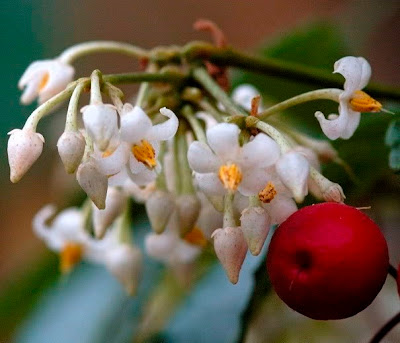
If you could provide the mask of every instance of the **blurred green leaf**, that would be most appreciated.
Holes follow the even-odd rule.
[[[400,119],[396,119],[391,122],[386,133],[385,140],[386,145],[390,146],[390,147],[398,145],[400,145]]]

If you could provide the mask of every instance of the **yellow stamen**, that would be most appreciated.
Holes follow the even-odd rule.
[[[79,262],[80,262],[83,254],[83,249],[81,245],[76,243],[71,242],[67,242],[69,243],[66,243],[60,255],[60,268],[61,272],[65,274],[71,271],[74,266]]]
[[[239,185],[242,179],[242,174],[238,166],[234,164],[230,164],[232,165],[223,165],[219,168],[219,172],[218,175],[220,180],[223,184],[225,188],[230,190],[235,191]]]
[[[151,144],[146,140],[141,140],[141,144],[133,145],[131,150],[135,158],[140,162],[144,164],[149,168],[152,169],[156,166],[155,151]]]
[[[42,79],[39,85],[38,90],[40,91],[45,87],[48,82],[49,78],[49,73],[46,73]]]
[[[261,202],[265,203],[269,203],[273,200],[277,193],[277,192],[273,183],[272,182],[268,182],[264,189],[261,191],[260,191],[258,195]]]
[[[115,149],[108,149],[102,153],[102,158],[106,158],[110,156],[114,153]]]
[[[353,93],[353,97],[350,100],[350,105],[351,109],[357,112],[361,112],[365,113],[372,112],[380,112],[382,108],[382,107],[381,103],[380,103],[364,92],[360,90],[358,90]]]
[[[194,227],[193,229],[184,236],[184,240],[188,243],[194,245],[201,246],[199,247],[204,247],[206,246],[208,242],[203,233],[198,227]]]

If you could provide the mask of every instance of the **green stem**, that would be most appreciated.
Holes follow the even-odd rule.
[[[229,47],[225,48],[220,48],[208,43],[202,42],[192,42],[182,48],[182,55],[189,60],[208,60],[214,64],[222,66],[230,66],[285,79],[310,84],[314,86],[325,87],[332,87],[343,88],[343,78],[337,75],[334,75],[327,71],[317,68],[310,67],[296,63],[284,61],[278,59],[252,56],[236,51]],[[400,100],[400,89],[371,83],[364,90],[372,96],[385,98],[395,100]]]
[[[203,110],[213,116],[215,120],[216,120],[219,122],[223,122],[223,119],[221,113],[207,100],[203,98],[198,104]]]
[[[119,114],[122,115],[123,103],[122,99],[124,98],[124,95],[122,91],[117,87],[108,82],[104,82],[104,89],[107,94],[111,99]]]
[[[285,110],[288,108],[310,101],[317,100],[325,99],[334,101],[339,102],[339,96],[343,91],[343,90],[332,88],[328,89],[322,89],[305,93],[291,98],[273,106],[265,110],[256,116],[261,120],[265,119],[272,114]]]
[[[113,84],[126,84],[138,82],[158,82],[179,83],[185,80],[186,76],[185,74],[177,72],[167,71],[169,72],[144,72],[132,73],[114,74],[104,75],[102,79],[106,82],[109,82]]]
[[[177,195],[181,194],[182,185],[181,174],[180,164],[179,157],[179,144],[177,134],[173,139],[173,150],[174,166],[175,194]]]
[[[194,114],[190,106],[186,106],[182,109],[181,113],[189,123],[198,141],[200,141],[206,143],[207,141],[206,136],[204,130],[199,121]]]
[[[66,89],[51,98],[37,108],[32,113],[28,118],[24,126],[25,130],[29,129],[30,130],[36,131],[36,128],[41,118],[50,113],[55,107],[69,98],[73,92],[78,83],[84,81],[85,86],[90,82],[86,79],[82,79],[74,82],[68,85]]]
[[[234,193],[232,192],[228,192],[224,197],[224,209],[223,224],[223,228],[229,227],[233,227],[237,226],[237,225],[234,213],[233,203],[234,197]]]
[[[70,100],[67,112],[66,119],[65,131],[77,131],[78,129],[77,120],[78,110],[79,100],[83,90],[85,86],[85,82],[79,82],[74,90],[70,99]]]
[[[131,200],[128,198],[126,202],[124,210],[120,218],[120,221],[118,227],[119,240],[121,243],[132,244],[133,236],[131,233],[131,222],[132,224],[131,215]]]
[[[100,71],[98,70],[94,70],[91,75],[91,79],[90,98],[90,103],[91,105],[95,105],[102,104],[101,85],[102,79],[102,75]]]
[[[81,57],[92,54],[97,53],[111,52],[140,58],[147,57],[148,53],[147,51],[143,49],[133,45],[126,43],[111,41],[91,41],[78,44],[71,47],[62,52],[58,58],[64,63],[69,64],[73,63],[76,60]]]
[[[285,153],[291,149],[290,143],[286,140],[286,139],[277,129],[270,125],[261,121],[255,117],[249,115],[246,119],[246,123],[247,127],[254,127],[262,131],[270,136],[279,145],[282,152],[283,153]]]
[[[178,155],[177,159],[179,163],[181,183],[180,194],[195,194],[195,191],[192,180],[192,171],[190,167],[188,162],[187,155],[188,148],[185,129],[183,125],[181,124],[177,134],[177,151]]]
[[[193,78],[201,84],[215,99],[224,105],[227,111],[230,115],[234,115],[247,116],[248,114],[234,103],[224,91],[220,87],[208,73],[206,69],[202,67],[198,67],[193,70],[192,75],[193,73]]]

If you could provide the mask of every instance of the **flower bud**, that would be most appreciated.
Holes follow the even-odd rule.
[[[271,219],[268,213],[264,208],[258,206],[256,207],[249,207],[244,210],[240,218],[242,231],[245,239],[247,243],[249,249],[252,255],[257,256],[261,251],[264,244],[266,238],[268,234],[271,223]]]
[[[57,146],[60,157],[67,173],[71,174],[75,172],[81,162],[82,158],[84,154],[86,142],[83,136],[80,132],[76,131],[65,131],[60,137],[57,143]]]
[[[170,256],[171,252],[176,246],[176,236],[165,232],[161,234],[156,234],[152,233],[147,235],[145,238],[145,249],[148,255],[157,259],[162,260],[166,260]]]
[[[174,198],[172,194],[168,192],[160,190],[156,190],[150,195],[145,204],[147,214],[153,231],[159,234],[163,232],[167,224],[172,212],[174,211],[175,205]]]
[[[333,183],[323,191],[323,199],[328,202],[334,202],[343,203],[345,198],[346,198],[343,191],[342,187],[338,184],[337,183]]]
[[[100,209],[105,209],[105,201],[107,192],[108,182],[107,176],[101,173],[94,160],[90,158],[89,160],[81,164],[78,169],[76,174],[77,180],[81,187],[91,199],[96,206]]]
[[[201,205],[200,201],[196,195],[192,194],[185,194],[177,197],[176,204],[178,212],[180,228],[180,235],[183,236],[187,233],[193,229],[199,216]]]
[[[286,153],[281,156],[276,164],[276,170],[281,180],[286,187],[290,189],[296,202],[301,203],[304,199],[304,198],[308,193],[307,182],[310,168],[309,163],[305,157],[301,154],[294,151],[291,151]]]
[[[31,130],[15,129],[7,133],[10,135],[7,148],[10,171],[10,178],[11,182],[15,183],[19,181],[39,157],[42,154],[44,139],[42,135]]]
[[[101,151],[105,151],[109,144],[112,137],[117,133],[118,129],[118,120],[117,113],[115,107],[111,105],[99,104],[85,106],[82,110],[84,125],[89,135]]]
[[[93,206],[93,221],[94,231],[96,238],[101,239],[105,235],[106,230],[121,213],[125,205],[126,197],[122,191],[117,189],[113,187],[110,187],[107,192],[105,203],[105,209],[103,210],[98,209],[96,206]]]
[[[117,279],[124,287],[126,291],[129,295],[134,295],[136,291],[142,268],[142,255],[140,250],[133,246],[127,244],[123,244],[114,248],[107,252],[105,259],[105,264],[107,268]]]
[[[214,240],[214,248],[217,256],[224,268],[231,283],[236,284],[239,279],[239,274],[247,252],[247,245],[240,227],[227,227],[227,228],[215,230],[212,236]]]

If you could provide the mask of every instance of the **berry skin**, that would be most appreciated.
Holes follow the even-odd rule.
[[[388,272],[389,260],[387,244],[378,226],[364,214],[355,208],[343,204],[328,202],[305,207],[292,214],[288,219],[279,226],[272,239],[267,258],[267,268],[271,282],[277,294],[289,307],[302,314],[311,318],[322,320],[347,318],[356,314],[364,309],[372,302],[383,286]]]

